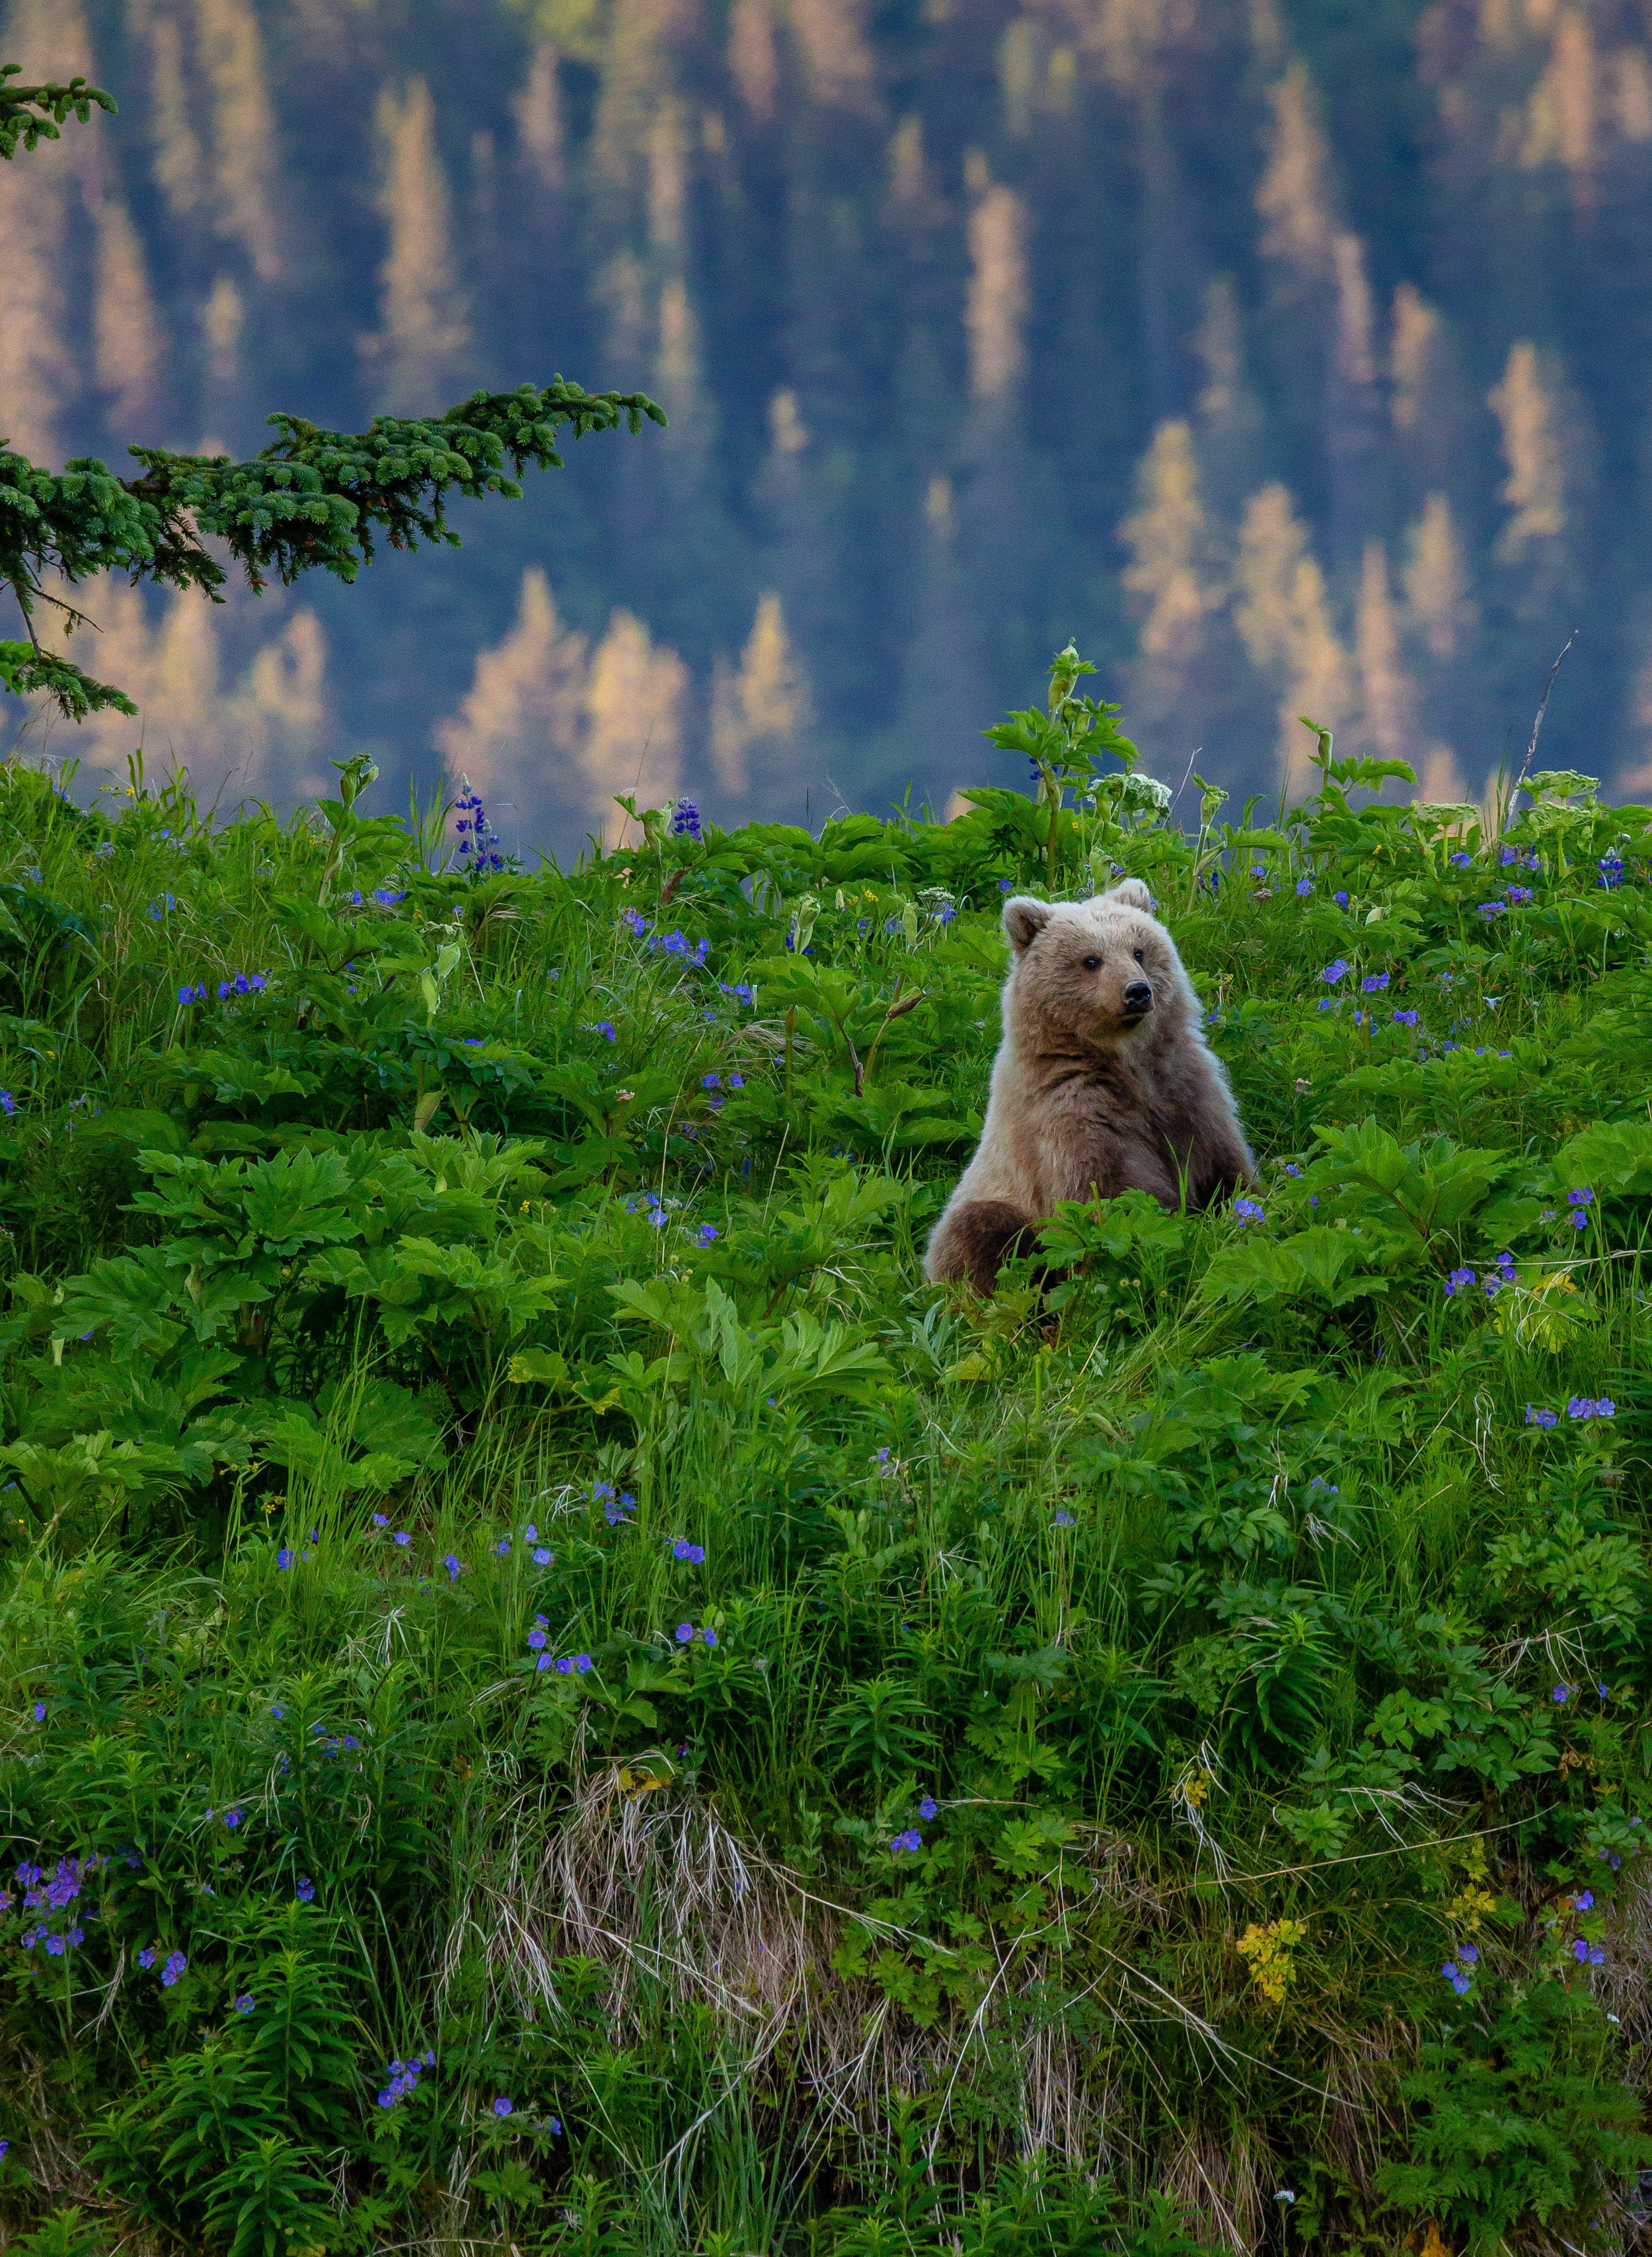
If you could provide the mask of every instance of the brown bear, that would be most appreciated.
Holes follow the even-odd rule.
[[[1154,898],[1141,880],[1127,879],[1091,901],[1055,904],[1020,895],[1006,900],[1001,916],[1013,953],[1002,995],[1003,1035],[992,1071],[987,1114],[978,1147],[930,1237],[924,1268],[931,1281],[964,1280],[988,1295],[1001,1262],[1029,1244],[1058,1201],[1109,1198],[1132,1187],[1148,1192],[1168,1207],[1199,1208],[1253,1178],[1254,1168],[1224,1069],[1204,1044],[1198,1001],[1169,934],[1153,914]]]

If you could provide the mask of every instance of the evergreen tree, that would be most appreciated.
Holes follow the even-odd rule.
[[[272,577],[287,584],[315,568],[352,583],[379,542],[406,550],[424,542],[459,543],[446,517],[448,496],[520,495],[523,470],[562,466],[557,433],[567,425],[575,436],[667,418],[644,393],[591,394],[556,376],[549,386],[475,394],[435,420],[379,415],[364,435],[335,433],[281,412],[268,417],[281,435],[251,462],[132,445],[142,473],[123,480],[97,458],[74,459],[54,474],[0,443],[0,575],[18,602],[28,640],[0,640],[0,684],[18,695],[43,690],[67,717],[79,721],[97,710],[137,711],[124,693],[40,645],[34,616],[41,602],[62,613],[70,633],[82,615],[44,584],[48,574],[70,587],[101,571],[124,571],[131,581],[199,591],[217,600],[228,577],[204,539],[221,539],[256,592]],[[0,64],[0,159],[53,138],[71,114],[88,123],[93,104],[114,114],[113,98],[83,80],[11,86],[21,67]],[[253,102],[238,0],[216,0],[217,67],[226,86]]]
[[[399,15],[292,0],[0,0],[0,47],[44,87],[117,57],[125,117],[0,169],[0,435],[33,463],[108,457],[134,432],[204,456],[253,455],[266,394],[341,432],[583,356],[671,410],[669,459],[604,449],[582,481],[547,481],[491,541],[405,584],[393,562],[348,605],[316,598],[335,740],[419,768],[515,619],[525,571],[543,571],[563,627],[599,647],[621,609],[688,670],[674,716],[685,785],[707,793],[738,769],[738,683],[759,601],[773,591],[814,718],[746,769],[777,814],[826,788],[876,805],[914,778],[934,796],[982,755],[978,725],[1072,632],[1126,697],[1150,765],[1179,775],[1192,745],[1236,792],[1276,778],[1275,703],[1297,676],[1232,577],[1253,498],[1277,485],[1285,501],[1253,521],[1252,565],[1288,524],[1302,540],[1295,647],[1317,647],[1348,722],[1388,739],[1408,711],[1425,768],[1478,789],[1509,742],[1521,742],[1552,652],[1580,619],[1586,630],[1545,723],[1550,756],[1608,775],[1645,760],[1644,635],[1652,611],[1652,428],[1641,372],[1652,346],[1645,216],[1652,198],[1652,33],[1622,2],[1349,8],[1345,0],[1114,0],[1094,11],[981,0],[872,9],[856,0],[466,0]],[[1218,593],[1196,655],[1147,578],[1175,570],[1150,506],[1168,428],[1183,426]],[[286,679],[285,612],[255,651],[249,610],[213,613],[225,746],[265,739],[244,718],[255,666]],[[116,636],[112,595],[53,587]],[[193,702],[187,741],[210,742],[210,713]]]

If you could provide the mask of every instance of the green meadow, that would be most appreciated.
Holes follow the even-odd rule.
[[[504,858],[475,795],[394,814],[359,761],[314,808],[203,810],[181,775],[67,793],[25,762],[0,769],[0,2245],[40,2257],[133,2251],[835,2257],[1622,2248],[1652,2154],[1638,2097],[1651,2041],[1642,1816],[1652,1805],[1647,1231],[1652,1211],[1652,817],[1573,775],[1534,775],[1490,812],[1400,802],[1392,769],[1319,753],[1304,799],[1274,809],[1152,786],[1108,723],[1105,761],[1062,764],[1034,709],[1035,790],[978,792],[968,815],[716,829],[681,807],[636,813],[622,845],[563,870]],[[1126,1198],[1064,1210],[988,1302],[923,1284],[921,1245],[978,1133],[997,1032],[1003,894],[1089,895],[1125,872],[1146,877],[1198,987],[1260,1166],[1249,1199],[1198,1215]]]

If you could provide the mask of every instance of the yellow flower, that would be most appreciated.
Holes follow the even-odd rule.
[[[1282,2006],[1295,1973],[1291,1954],[1308,1937],[1306,1924],[1288,1918],[1283,1918],[1266,1925],[1250,1924],[1238,1941],[1237,1949],[1251,1963],[1253,1979],[1266,2002],[1275,2006]]]
[[[1495,1909],[1496,1899],[1490,1892],[1469,1883],[1444,1907],[1445,1916],[1455,1934],[1477,1935],[1484,1921]]]

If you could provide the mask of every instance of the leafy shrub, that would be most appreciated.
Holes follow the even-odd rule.
[[[1407,2207],[1441,2216],[1465,2233],[1473,2253],[1506,2247],[1509,2235],[1537,2227],[1577,2233],[1590,2242],[1602,2239],[1614,2192],[1652,2160],[1652,2138],[1638,2127],[1636,2102],[1611,2073],[1611,2036],[1594,2001],[1552,1981],[1501,1991],[1481,2014],[1451,2025],[1422,2049],[1420,2067],[1400,2088],[1410,2111],[1410,2159],[1385,2165],[1379,2183]]]

